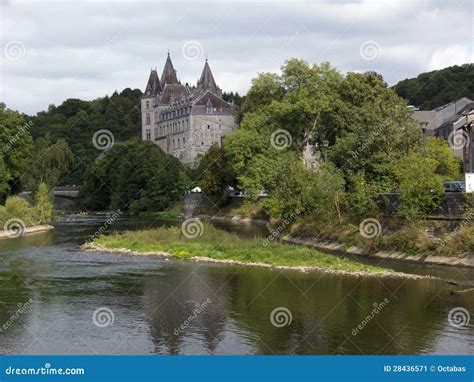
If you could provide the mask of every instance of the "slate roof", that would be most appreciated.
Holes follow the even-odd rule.
[[[160,83],[158,76],[157,71],[152,69],[148,80],[144,94],[144,97],[148,97],[152,96],[155,97],[161,92],[161,88]]]
[[[166,83],[159,101],[161,105],[162,104],[170,104],[176,101],[176,99],[184,99],[189,97],[190,93],[189,89],[185,86],[181,84],[177,83],[170,84]]]
[[[178,84],[179,82],[177,78],[176,71],[172,63],[170,56],[169,52],[167,58],[161,78],[161,88],[164,89],[166,83],[167,84]]]
[[[221,90],[217,85],[215,81],[209,65],[207,59],[206,59],[204,67],[199,80],[198,79],[197,88],[198,92],[201,93],[207,90],[209,90],[213,92],[214,93],[219,93],[222,91]]]

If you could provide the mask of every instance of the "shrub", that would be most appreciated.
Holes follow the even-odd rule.
[[[31,208],[26,200],[20,197],[15,196],[7,198],[5,205],[5,220],[3,224],[9,219],[15,218],[20,219],[27,225],[31,225],[35,224],[34,213],[33,209]]]
[[[422,157],[418,154],[412,153],[399,161],[395,170],[398,178],[400,194],[400,205],[398,211],[399,216],[410,221],[416,221],[427,217],[431,212],[439,207],[444,195],[444,191],[441,176],[435,173],[435,164],[430,159]]]
[[[52,220],[53,207],[52,196],[50,191],[45,183],[41,183],[35,196],[35,202],[33,214],[35,219],[38,224],[46,223]]]

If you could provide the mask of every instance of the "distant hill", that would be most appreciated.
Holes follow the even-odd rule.
[[[65,139],[74,155],[74,163],[71,170],[65,178],[61,179],[61,184],[81,184],[86,169],[101,152],[93,144],[92,140],[94,133],[102,129],[109,130],[113,135],[114,142],[122,142],[134,137],[140,137],[140,97],[143,93],[138,89],[127,88],[120,93],[115,92],[111,95],[89,101],[85,101],[78,99],[68,99],[58,106],[50,105],[47,111],[40,112],[35,116],[26,118],[32,119],[33,125],[30,131],[34,139],[40,137],[48,137],[54,142],[61,138]]]
[[[406,79],[396,84],[394,88],[398,95],[408,100],[409,104],[417,106],[422,110],[429,110],[442,105],[463,97],[467,97],[474,100],[474,64],[465,64],[461,66],[454,66],[435,71],[423,73],[419,74],[416,78]]]

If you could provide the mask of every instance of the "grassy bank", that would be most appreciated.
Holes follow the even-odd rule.
[[[408,255],[439,256],[462,258],[474,254],[474,225],[472,219],[467,218],[459,223],[458,227],[452,230],[448,230],[443,223],[434,221],[422,221],[415,223],[409,223],[395,219],[379,217],[381,228],[379,235],[369,240],[361,235],[360,227],[354,224],[333,222],[329,223],[322,223],[315,217],[310,215],[299,219],[291,228],[289,233],[294,237],[315,239],[343,244],[347,248],[354,246],[366,249],[369,253],[382,250],[403,252]]]
[[[166,253],[177,257],[186,259],[207,258],[211,260],[247,264],[274,266],[279,267],[310,268],[334,272],[344,272],[362,274],[396,274],[393,271],[373,266],[367,265],[325,254],[313,249],[300,246],[296,246],[271,242],[264,244],[263,238],[245,239],[241,238],[236,235],[217,229],[208,224],[204,224],[201,236],[191,239],[184,236],[180,227],[161,228],[143,231],[133,231],[100,237],[85,249],[97,249],[104,248],[110,250],[121,250],[126,249],[138,253],[148,254],[157,253]]]

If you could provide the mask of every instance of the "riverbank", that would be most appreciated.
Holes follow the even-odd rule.
[[[8,230],[0,231],[0,240],[7,239],[15,238],[21,236],[28,236],[45,232],[54,229],[54,227],[50,225],[46,224],[44,225],[38,225],[24,228],[21,233],[21,235],[18,231],[14,230]]]
[[[323,240],[311,237],[305,237],[293,236],[289,234],[281,237],[281,241],[292,244],[303,245],[335,254],[345,254],[343,253],[371,258],[386,259],[398,261],[430,265],[435,265],[474,268],[474,254],[461,256],[443,256],[434,252],[431,254],[428,252],[417,254],[411,254],[401,251],[385,249],[373,250],[370,251],[360,246],[352,244],[348,245],[342,243],[334,240]],[[269,233],[271,237],[272,228],[269,221],[236,215],[234,216],[210,215],[200,215],[197,217],[203,220],[219,221],[223,221],[231,223],[263,226],[267,226]]]
[[[370,252],[363,248],[355,246],[347,247],[345,245],[335,242],[323,242],[319,240],[310,238],[301,238],[293,237],[289,235],[285,235],[281,240],[288,243],[309,246],[318,249],[335,253],[343,253],[374,258],[385,259],[407,262],[418,263],[430,265],[439,265],[474,268],[474,256],[467,256],[462,258],[431,255],[432,256],[420,255],[411,255],[403,252],[383,250]]]
[[[428,277],[401,273],[388,269],[359,263],[354,261],[323,253],[311,248],[273,242],[267,243],[262,238],[246,239],[218,229],[209,224],[200,223],[195,226],[196,230],[182,230],[178,227],[165,227],[151,230],[139,231],[133,231],[101,237],[91,243],[84,246],[85,250],[115,252],[129,255],[144,256],[154,255],[174,257],[196,261],[215,262],[237,265],[262,267],[278,269],[293,270],[304,272],[316,271],[328,273],[364,277],[368,276],[419,279]]]

